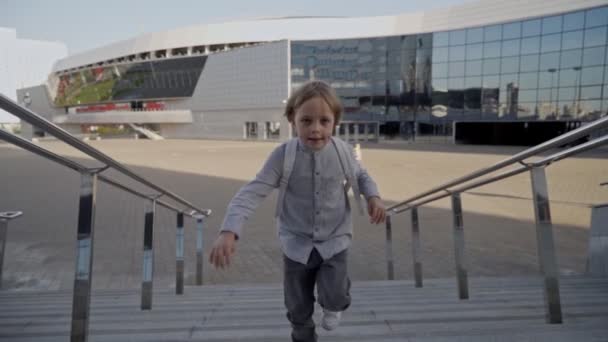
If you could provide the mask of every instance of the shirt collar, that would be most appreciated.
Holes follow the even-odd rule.
[[[316,151],[302,143],[302,142],[297,136],[296,138],[298,142],[298,148],[302,151],[308,154],[317,155],[321,153],[327,149],[332,143],[330,137],[330,141],[321,149],[322,150]]]

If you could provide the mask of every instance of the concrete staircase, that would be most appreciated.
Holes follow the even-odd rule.
[[[144,127],[135,125],[136,124],[129,123],[128,125],[135,131],[147,137],[148,139],[153,140],[164,140],[164,137],[157,133],[149,129],[145,128]]]
[[[318,327],[319,341],[366,341],[371,342],[426,341],[608,341],[608,278],[566,277],[560,280],[564,324],[546,324],[541,279],[536,277],[516,278],[470,278],[470,300],[458,300],[455,279],[426,279],[423,288],[415,288],[412,281],[383,281],[353,282],[353,305],[344,313],[342,325],[335,331],[327,332]],[[152,311],[140,311],[140,290],[93,290],[89,341],[241,341],[262,342],[289,341],[290,328],[284,314],[282,288],[278,283],[269,285],[185,287],[185,295],[176,296],[173,289],[159,289],[154,292]],[[69,340],[72,296],[71,291],[52,292],[0,291],[0,341],[65,341]],[[319,321],[319,309],[314,320]]]

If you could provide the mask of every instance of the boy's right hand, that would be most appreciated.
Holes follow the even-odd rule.
[[[235,251],[235,245],[236,235],[231,232],[225,231],[220,233],[213,245],[213,247],[209,257],[209,262],[217,268],[221,268],[222,269],[227,268],[230,264],[230,258],[234,255]]]

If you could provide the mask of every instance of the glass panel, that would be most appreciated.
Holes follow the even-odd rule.
[[[546,88],[556,86],[557,78],[558,77],[557,73],[557,69],[553,68],[549,69],[546,69],[540,72],[539,73],[539,88]]]
[[[454,78],[448,80],[448,107],[451,108],[462,109],[464,106],[464,91],[463,93],[464,85],[464,78]]]
[[[534,71],[538,70],[539,66],[539,57],[538,53],[533,55],[529,55],[521,56],[520,69],[520,71]]]
[[[521,35],[521,22],[516,22],[514,23],[504,24],[503,27],[503,35],[502,39],[506,39],[519,38]]]
[[[600,86],[585,86],[587,87],[582,87],[580,90],[580,100],[599,99],[601,98],[602,87]]]
[[[515,73],[519,71],[519,57],[503,57],[501,61],[501,73],[505,74],[510,73]]]
[[[482,115],[484,118],[491,119],[496,118],[498,113],[499,93],[498,88],[485,88],[485,86],[482,90]]]
[[[467,60],[480,59],[482,58],[483,50],[483,45],[481,44],[474,44],[470,45],[466,45],[466,56]]]
[[[585,14],[583,11],[579,11],[581,12],[572,13],[564,15],[563,24],[563,30],[566,31],[581,29],[584,27],[585,18]]]
[[[433,47],[447,46],[449,42],[449,33],[447,32],[437,32],[433,34]]]
[[[447,78],[440,79],[436,79],[434,78],[432,82],[432,85],[433,91],[445,91],[447,92],[448,85],[447,84]]]
[[[539,19],[534,19],[536,20],[531,20],[523,22],[522,25],[522,36],[527,37],[527,36],[531,36],[540,35],[541,31],[541,20]]]
[[[465,88],[480,88],[482,84],[481,77],[476,76],[474,77],[465,77]]]
[[[603,74],[604,68],[601,66],[594,67],[588,67],[582,69],[581,82],[582,85],[594,85],[603,83]],[[579,71],[578,69],[574,71]]]
[[[578,81],[579,71],[572,69],[563,69],[565,70],[560,70],[559,75],[559,86],[562,87],[572,86],[576,86]]]
[[[606,26],[590,29],[586,29],[585,31],[584,46],[586,47],[604,45],[606,44]]]
[[[500,53],[501,43],[499,42],[493,42],[491,43],[484,43],[483,50],[483,57],[486,58],[500,57]]]
[[[450,62],[449,65],[449,77],[459,77],[464,76],[465,67],[465,63],[463,62]]]
[[[577,49],[575,50],[563,51],[561,55],[561,63],[560,68],[564,69],[567,68],[578,67],[581,65],[582,51],[583,50]]]
[[[538,101],[539,109],[538,118],[542,120],[557,120],[558,118],[558,114],[559,114],[557,109],[560,108],[559,103],[556,99],[552,102],[540,102],[540,100]]]
[[[562,49],[566,50],[568,49],[581,48],[583,45],[583,32],[581,29],[580,31],[576,31],[564,33],[562,39]]]
[[[472,29],[467,29],[467,35],[466,42],[469,43],[475,43],[482,42],[483,40],[483,28],[470,28]]]
[[[559,51],[561,47],[561,34],[554,34],[552,35],[542,36],[541,41],[541,52],[544,52]]]
[[[438,106],[444,110],[442,111],[447,111],[448,99],[447,83],[447,79],[443,79],[437,81],[433,80],[432,103],[433,107]]]
[[[486,75],[499,74],[500,72],[500,59],[496,58],[497,59],[489,59],[483,60],[483,74]]]
[[[485,88],[498,88],[499,86],[499,76],[484,76],[482,80],[482,86]]]
[[[474,88],[469,88],[464,91],[464,105],[465,109],[469,110],[474,109],[480,109],[481,107],[481,89],[480,87],[476,87]]]
[[[547,89],[539,89],[538,92],[538,102],[541,103],[545,103],[549,104],[554,103],[557,99],[557,89],[555,88],[549,88]]]
[[[588,10],[586,13],[586,22],[585,26],[590,27],[604,25],[608,25],[608,7],[602,7],[604,8],[599,8]]]
[[[499,97],[500,101],[499,116],[508,116],[514,119],[517,114],[517,103],[519,100],[519,89],[517,86],[517,81],[513,81],[511,78],[507,77],[507,79],[503,81],[504,77],[501,77],[501,82],[502,84]],[[517,79],[517,75],[515,75],[515,79]]]
[[[520,102],[518,106],[518,111],[517,115],[519,119],[524,119],[534,117],[538,115],[538,110],[536,106],[536,102],[528,103],[522,103]]]
[[[601,110],[600,112],[601,105],[601,101],[597,100],[590,100],[586,101],[578,101],[577,106],[576,117],[582,120],[588,121],[592,121],[597,119],[601,117]]]
[[[434,48],[433,51],[433,61],[434,63],[441,62],[447,62],[449,54],[448,56],[449,51],[447,47],[442,47],[444,48]]]
[[[473,61],[467,61],[466,64],[465,71],[467,76],[472,76],[481,75],[482,73],[482,61],[480,60],[477,60]]]
[[[457,31],[453,31],[449,32],[449,44],[452,45],[461,45],[465,44],[466,31],[464,30],[455,30]]]
[[[553,53],[549,53],[541,54],[540,59],[540,66],[541,70],[546,70],[554,68],[559,68],[559,62],[560,54],[559,52],[555,52]]]
[[[484,28],[484,41],[488,42],[489,41],[494,41],[499,40],[501,39],[502,27],[501,25],[494,25],[492,26],[488,26]]]
[[[519,93],[519,101],[522,102],[536,102],[537,98],[537,90],[535,89],[533,90],[520,90]]]
[[[449,48],[449,57],[450,61],[457,61],[464,60],[465,58],[465,47],[466,46],[463,45],[459,46],[453,46]]]
[[[506,75],[501,75],[500,80],[500,90],[502,94],[500,95],[501,101],[506,101],[511,100],[516,98],[516,95],[519,90],[518,81],[518,74],[508,74]]]
[[[520,42],[519,38],[514,40],[510,40],[504,41],[502,43],[502,56],[514,56],[519,55],[520,47]]]
[[[562,30],[562,17],[560,16],[555,16],[553,17],[547,17],[542,19],[542,34],[547,34],[561,32]]]
[[[599,65],[604,64],[605,50],[605,46],[589,48],[583,49],[583,66],[588,66]],[[605,56],[608,57],[608,55]]]
[[[558,98],[560,101],[573,100],[575,97],[575,87],[563,87],[559,89],[558,94]]]
[[[537,72],[533,72],[531,73],[520,73],[519,81],[519,85],[521,89],[534,89],[538,87],[538,74]]]
[[[526,54],[539,53],[540,51],[540,37],[530,37],[532,38],[528,38],[522,39],[521,48],[521,54]]]
[[[426,34],[422,34],[416,35],[417,48],[420,49],[427,49],[432,47],[433,34],[431,33],[424,33]]]

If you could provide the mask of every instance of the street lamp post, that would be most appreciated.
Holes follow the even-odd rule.
[[[550,68],[547,70],[550,74],[551,72],[551,79],[550,100],[551,113],[553,114],[553,92],[554,82],[554,78],[555,72],[558,70],[555,68]],[[557,119],[557,108],[555,108],[555,115]],[[557,95],[556,97],[556,104],[557,102]]]
[[[577,67],[573,67],[573,70],[577,72],[577,75],[575,81],[575,89],[576,93],[573,102],[577,104],[572,106],[575,112],[575,117],[578,117],[580,109],[581,83],[581,66],[575,66]]]

